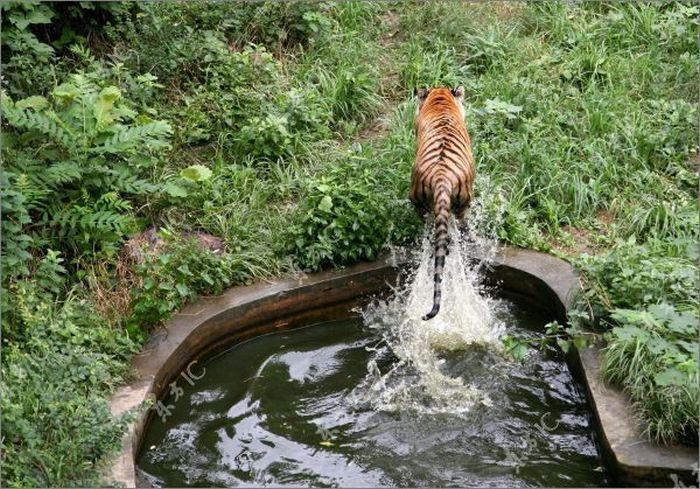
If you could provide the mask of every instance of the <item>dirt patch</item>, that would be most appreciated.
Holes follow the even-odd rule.
[[[498,19],[503,21],[507,21],[517,15],[520,15],[527,5],[526,2],[512,1],[497,1],[491,3],[493,11]]]
[[[616,215],[612,212],[608,210],[601,210],[597,212],[596,217],[597,221],[598,221],[606,226],[610,225],[614,220],[615,216]]]
[[[395,37],[400,31],[400,20],[398,15],[393,11],[388,11],[384,16],[384,23],[386,27],[385,31],[380,38],[380,43],[384,46],[395,41]]]
[[[606,228],[612,224],[615,218],[614,213],[608,210],[601,210],[596,213],[596,229],[583,229],[572,226],[566,226],[562,227],[562,232],[569,235],[573,239],[573,244],[568,241],[564,242],[560,239],[554,239],[552,245],[557,251],[569,256],[577,256],[585,253],[590,254],[594,254],[602,250],[602,246],[596,243],[596,237],[606,232]]]
[[[358,133],[358,139],[362,141],[367,140],[380,138],[387,134],[389,127],[387,120],[383,117],[387,114],[383,109],[382,114],[373,120],[371,124],[363,129]]]
[[[564,226],[561,231],[566,235],[568,234],[573,240],[573,244],[568,241],[564,242],[558,239],[551,245],[558,251],[569,256],[574,256],[586,253],[591,254],[595,248],[591,241],[591,237],[592,231],[581,229],[571,226]]]

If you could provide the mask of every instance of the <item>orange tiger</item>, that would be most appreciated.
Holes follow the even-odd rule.
[[[464,95],[464,87],[459,87],[454,89],[444,88],[420,89],[416,90],[418,105],[416,120],[416,135],[417,143],[416,158],[412,173],[410,199],[419,211],[434,213],[435,221],[434,243],[435,247],[434,288],[433,308],[422,320],[429,320],[438,314],[440,307],[442,274],[448,247],[448,224],[450,209],[454,212],[457,219],[461,219],[472,198],[475,173],[470,140],[464,120],[464,109],[462,103]]]

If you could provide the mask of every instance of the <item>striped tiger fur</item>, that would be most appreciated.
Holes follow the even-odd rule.
[[[434,212],[434,239],[435,253],[433,309],[422,318],[428,320],[436,316],[440,308],[442,275],[448,248],[448,223],[450,211],[454,212],[458,220],[462,218],[472,197],[475,172],[469,137],[464,120],[464,109],[462,103],[464,95],[463,86],[454,89],[444,88],[420,89],[416,90],[418,105],[416,120],[416,133],[417,147],[410,192],[410,199],[420,212]]]

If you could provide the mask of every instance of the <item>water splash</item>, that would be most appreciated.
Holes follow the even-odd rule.
[[[413,257],[415,268],[404,288],[396,290],[388,301],[376,301],[361,312],[366,326],[379,329],[382,338],[367,366],[368,373],[364,380],[349,396],[350,402],[359,408],[369,408],[382,411],[417,411],[427,413],[466,413],[477,403],[488,406],[491,402],[487,394],[478,387],[460,377],[456,378],[444,373],[445,356],[452,352],[469,348],[485,347],[489,352],[502,349],[499,339],[506,326],[496,318],[495,310],[499,302],[485,294],[480,282],[482,262],[474,264],[467,260],[478,249],[480,256],[492,256],[495,251],[495,240],[478,237],[475,230],[480,227],[478,221],[473,221],[472,233],[463,240],[455,221],[451,219],[449,229],[450,243],[444,271],[442,300],[439,314],[430,321],[423,321],[422,316],[431,308],[433,299],[433,241],[428,233],[424,236],[421,249]],[[399,361],[387,362],[382,360],[394,356]],[[389,364],[382,373],[380,365]]]

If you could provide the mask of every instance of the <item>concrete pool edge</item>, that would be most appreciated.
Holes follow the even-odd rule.
[[[374,262],[360,264],[335,272],[324,272],[299,279],[288,279],[245,287],[233,287],[217,297],[200,299],[179,311],[165,327],[158,330],[133,361],[133,380],[116,391],[109,401],[114,415],[137,409],[155,394],[160,398],[172,380],[177,378],[191,362],[224,345],[269,332],[291,328],[296,325],[344,313],[365,296],[381,292],[396,281],[401,267],[408,262],[403,256],[388,256]],[[643,437],[635,420],[629,399],[616,389],[604,385],[599,376],[600,352],[595,347],[579,351],[572,351],[568,359],[573,373],[585,388],[597,429],[604,460],[618,482],[626,485],[671,486],[676,481],[693,484],[692,465],[697,463],[697,451],[691,447],[663,447],[652,444]],[[570,264],[553,256],[517,248],[502,248],[488,264],[491,285],[501,284],[509,291],[536,301],[562,321],[580,287],[578,276]],[[105,480],[111,485],[137,487],[135,461],[142,433],[149,416],[149,408],[141,408],[122,439],[122,451],[104,463]]]

